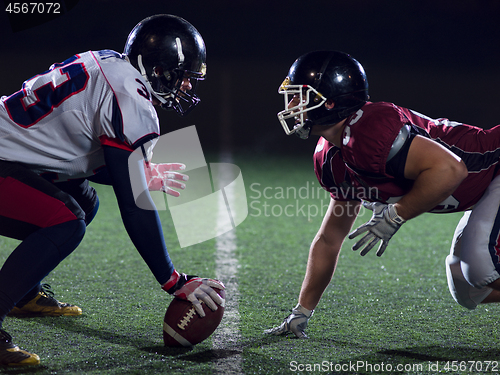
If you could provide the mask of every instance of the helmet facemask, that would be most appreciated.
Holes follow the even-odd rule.
[[[179,115],[183,116],[190,112],[200,101],[200,99],[196,94],[197,82],[204,79],[204,74],[179,69],[163,72],[162,69],[155,68],[153,69],[159,73],[153,73],[153,77],[151,79],[151,85],[155,96],[161,103],[161,108],[169,110],[174,109]],[[181,88],[184,78],[189,78],[191,85],[191,89],[184,91]]]
[[[338,51],[313,51],[299,57],[290,68],[287,77],[280,87],[278,92],[285,95],[285,110],[278,113],[278,118],[287,135],[295,134],[304,139],[308,138],[312,126],[328,126],[336,124],[353,114],[368,101],[368,84],[363,67],[349,55]],[[289,94],[301,98],[297,106],[295,102],[289,103]]]
[[[324,105],[328,98],[325,97],[310,85],[290,85],[290,79],[287,77],[283,82],[279,88],[278,93],[284,95],[284,99],[285,109],[277,114],[278,118],[284,130],[287,135],[295,134],[302,139],[306,139],[309,137],[313,123],[307,117],[306,113],[324,106]],[[289,107],[291,99],[298,96],[300,103],[292,107]]]

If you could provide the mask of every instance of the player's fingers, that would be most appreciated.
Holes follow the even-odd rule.
[[[381,239],[375,236],[372,239],[364,248],[360,253],[361,256],[365,256],[375,245],[375,244]]]
[[[225,302],[225,301],[215,290],[210,287],[206,285],[201,285],[200,288],[203,292],[205,292],[210,301],[213,302],[217,303],[219,305],[224,306]]]
[[[207,305],[212,311],[216,311],[218,309],[217,305],[214,301],[214,299],[220,300],[218,301],[222,303],[222,301],[220,297],[214,290],[209,287],[205,285],[200,285],[200,286],[195,292],[198,299],[200,299],[207,304]]]
[[[168,172],[164,174],[164,178],[171,180],[187,181],[189,180],[189,176],[184,174],[173,172]]]
[[[160,189],[160,191],[166,192],[165,193],[175,197],[179,197],[180,195],[181,194],[177,191],[166,186],[162,186]]]
[[[267,334],[277,335],[281,335],[287,332],[288,332],[286,322],[284,321],[280,326],[274,327],[270,329],[265,330],[264,333]]]
[[[308,337],[305,332],[304,330],[300,329],[292,329],[292,331],[295,335],[297,338],[304,339],[308,339]]]
[[[367,225],[369,224],[363,224],[348,235],[348,239],[352,239],[369,230],[370,228],[371,227]]]
[[[169,179],[165,179],[164,181],[164,185],[168,185],[167,186],[181,189],[185,189],[186,185],[185,184],[178,181]]]
[[[366,208],[372,210],[373,210],[373,209],[375,202],[363,201],[362,200],[362,205]]]
[[[377,251],[376,255],[380,257],[384,252],[388,244],[388,242],[387,241],[383,241],[378,250]]]
[[[159,171],[163,172],[175,170],[185,170],[186,167],[185,164],[179,163],[161,163],[163,164],[159,164],[158,167]]]
[[[205,279],[204,282],[204,284],[209,286],[213,288],[221,289],[225,289],[225,287],[223,283],[221,281],[212,279]]]
[[[356,251],[361,248],[370,240],[374,237],[373,233],[370,232],[366,234],[352,246],[352,250],[355,251]]]
[[[199,316],[203,318],[206,315],[200,302],[194,294],[195,293],[191,293],[191,294],[187,296],[187,298],[192,304]]]
[[[212,311],[216,311],[218,308],[217,304],[214,301],[210,296],[206,295],[207,296],[202,298],[202,299]],[[220,297],[219,298],[220,300]]]
[[[222,298],[216,291],[212,289],[212,290],[209,294],[212,300],[219,305],[224,307],[225,303],[225,299]]]

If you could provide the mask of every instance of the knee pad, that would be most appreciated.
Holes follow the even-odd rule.
[[[446,259],[446,270],[448,285],[451,294],[455,301],[462,306],[470,310],[475,309],[479,303],[480,303],[491,293],[492,289],[487,287],[477,288],[471,285],[466,279],[462,270],[462,263],[459,257],[449,254]]]

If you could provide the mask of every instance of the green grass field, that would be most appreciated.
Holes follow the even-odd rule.
[[[456,373],[471,374],[500,373],[500,351],[498,306],[485,304],[470,312],[455,303],[448,291],[444,265],[454,228],[461,215],[424,215],[405,224],[392,240],[384,255],[379,259],[372,251],[364,258],[349,249],[354,241],[346,241],[336,274],[308,326],[309,340],[263,336],[263,330],[280,323],[296,303],[305,268],[309,245],[322,219],[321,212],[327,208],[328,197],[319,191],[310,160],[273,159],[269,160],[241,157],[233,161],[241,168],[247,191],[250,215],[236,230],[236,256],[239,266],[236,278],[239,289],[239,332],[221,348],[209,339],[191,349],[167,349],[162,344],[162,319],[171,297],[161,290],[128,238],[120,221],[117,206],[110,187],[97,186],[102,206],[79,248],[44,280],[55,290],[58,300],[79,305],[85,311],[81,317],[39,318],[23,319],[7,318],[3,326],[14,338],[14,343],[41,356],[41,367],[26,369],[2,368],[0,372],[10,374],[209,374],[215,373],[268,374],[370,374],[374,373],[415,374]],[[178,271],[216,278],[215,240],[180,249],[168,210],[160,213],[171,256]],[[0,238],[0,258],[5,259],[17,242]]]

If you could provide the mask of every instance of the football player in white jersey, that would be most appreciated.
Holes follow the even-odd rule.
[[[212,287],[225,288],[220,282],[177,272],[168,254],[157,212],[147,193],[146,200],[150,202],[152,210],[143,210],[136,205],[129,175],[145,175],[141,182],[146,192],[151,179],[163,181],[155,188],[176,196],[188,177],[176,172],[184,167],[179,164],[153,164],[144,159],[129,165],[129,157],[135,149],[141,149],[145,159],[152,153],[145,146],[153,144],[160,133],[158,119],[154,105],[173,110],[184,117],[199,101],[196,92],[196,82],[205,78],[206,54],[204,42],[198,31],[184,19],[170,15],[155,15],[142,21],[130,32],[123,54],[108,50],[80,53],[24,82],[21,90],[0,100],[0,235],[21,240],[0,270],[0,365],[37,365],[40,361],[38,356],[18,348],[1,326],[7,314],[18,315],[80,315],[80,307],[57,301],[40,283],[54,268],[78,246],[98,209],[98,196],[88,181],[112,184],[127,233],[163,289],[173,295],[191,301],[200,315],[204,315],[200,299],[215,311],[222,300]]]

